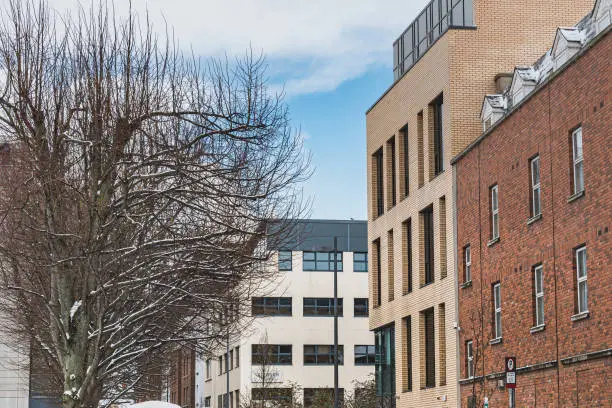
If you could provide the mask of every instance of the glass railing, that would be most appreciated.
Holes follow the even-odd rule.
[[[474,26],[473,0],[432,0],[412,23],[393,44],[394,66],[394,80],[396,81],[418,61],[436,41],[440,37],[450,28]]]

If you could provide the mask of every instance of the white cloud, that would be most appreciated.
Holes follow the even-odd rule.
[[[286,81],[286,90],[289,95],[333,90],[341,83],[365,73],[373,64],[383,64],[390,68],[392,61],[392,42],[426,4],[425,0],[175,0],[133,0],[132,5],[142,16],[147,8],[156,28],[163,30],[165,19],[183,46],[191,45],[197,53],[207,56],[241,53],[251,45],[255,50],[263,50],[270,60],[271,68]],[[60,11],[75,8],[78,0],[49,0],[49,4]],[[123,15],[127,9],[127,0],[115,0],[115,7]],[[85,0],[83,5],[90,4],[91,0]]]

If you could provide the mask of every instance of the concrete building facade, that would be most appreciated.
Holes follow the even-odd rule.
[[[495,1],[473,0],[455,1],[433,0],[394,44],[395,82],[367,112],[368,238],[370,249],[370,329],[374,330],[379,348],[377,370],[378,391],[388,406],[410,407],[415,406],[455,407],[459,405],[458,372],[457,298],[458,284],[455,256],[453,169],[449,161],[482,133],[482,125],[479,119],[483,95],[494,92],[505,77],[496,75],[511,72],[518,61],[535,60],[547,50],[556,26],[573,24],[592,8],[593,0],[505,0]]]
[[[593,10],[578,23],[551,31],[549,49],[540,59],[516,61],[528,65],[516,67],[511,83],[505,92],[486,96],[483,105],[482,118],[484,133],[454,160],[457,188],[457,257],[459,265],[460,386],[462,407],[482,406],[485,395],[491,406],[506,406],[508,402],[504,373],[505,356],[517,357],[516,407],[612,407],[612,392],[609,379],[612,375],[612,315],[611,280],[612,250],[610,237],[612,172],[610,166],[612,147],[612,39],[610,32],[612,1],[598,0]]]
[[[368,283],[367,226],[365,221],[347,221],[307,220],[297,222],[293,236],[278,246],[268,244],[275,254],[270,267],[278,271],[277,279],[261,290],[261,295],[252,297],[253,324],[251,328],[240,337],[231,340],[229,355],[222,349],[217,356],[196,363],[196,407],[224,408],[224,398],[228,398],[226,380],[229,371],[229,408],[237,408],[240,402],[259,400],[265,392],[268,398],[288,398],[291,382],[302,388],[298,397],[308,407],[313,393],[333,388],[333,238],[338,237],[338,291],[340,315],[339,322],[339,340],[341,359],[339,370],[339,383],[341,395],[354,392],[353,380],[367,380],[374,373],[374,336],[368,329]]]

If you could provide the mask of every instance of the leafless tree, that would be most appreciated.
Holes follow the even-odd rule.
[[[265,266],[270,254],[263,243],[270,238],[268,219],[297,219],[303,212],[300,184],[310,173],[298,133],[292,128],[282,95],[271,94],[265,78],[265,60],[250,52],[238,60],[204,60],[181,50],[171,36],[157,36],[147,17],[140,18],[132,11],[123,19],[104,3],[60,17],[41,0],[11,0],[0,10],[0,139],[4,144],[0,202],[0,306],[11,319],[4,332],[41,350],[49,367],[49,376],[62,396],[62,408],[95,407],[103,397],[110,403],[141,382],[138,367],[163,354],[175,343],[211,344],[226,336],[227,321],[217,325],[218,316],[229,307],[238,312],[271,268]]]

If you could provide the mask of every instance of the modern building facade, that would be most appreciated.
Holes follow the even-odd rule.
[[[291,397],[291,382],[302,388],[297,397],[309,407],[314,394],[333,391],[333,301],[334,237],[337,237],[338,252],[339,342],[339,385],[342,393],[354,392],[353,380],[366,380],[373,374],[375,355],[373,334],[368,330],[368,287],[367,222],[361,221],[299,220],[291,237],[280,244],[269,243],[268,247],[276,253],[270,267],[278,271],[277,278],[252,298],[253,326],[239,338],[232,339],[229,354],[220,349],[217,356],[198,363],[196,371],[196,407],[224,408],[224,398],[229,398],[229,408],[237,408],[240,401],[244,402],[275,398],[286,399]],[[229,396],[226,381],[229,372]]]
[[[453,169],[449,161],[482,133],[480,115],[483,95],[493,93],[508,79],[503,73],[511,72],[518,61],[535,60],[550,46],[551,35],[558,26],[574,24],[592,8],[594,0],[497,0],[433,0],[394,43],[394,83],[367,112],[367,142],[370,266],[370,329],[375,331],[378,346],[377,385],[388,406],[410,407],[419,406],[453,407],[459,405],[458,372],[457,296],[458,288],[455,252]]]
[[[14,344],[0,343],[0,408],[28,408],[29,392],[29,372],[28,365],[29,365],[27,348],[18,347]]]
[[[612,248],[609,229],[612,218],[612,171],[610,165],[612,146],[612,40],[610,33],[612,0],[598,0],[593,10],[575,26],[560,27],[550,35],[552,47],[539,59],[519,61],[530,65],[516,67],[506,92],[486,96],[481,114],[483,134],[454,160],[457,188],[457,256],[459,267],[460,384],[462,407],[480,407],[486,395],[491,406],[506,406],[509,397],[504,387],[504,357],[517,357],[516,407],[612,407],[612,335],[612,275]]]

